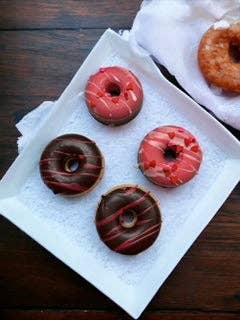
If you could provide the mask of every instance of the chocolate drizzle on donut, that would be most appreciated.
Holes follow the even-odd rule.
[[[74,195],[85,193],[95,186],[95,185],[101,177],[103,173],[103,158],[95,142],[83,136],[75,134],[68,134],[58,137],[49,143],[42,154],[40,161],[40,172],[44,182],[55,194]]]
[[[103,196],[97,210],[96,219],[96,224],[97,230],[102,241],[112,250],[116,252],[128,255],[135,255],[147,249],[156,239],[159,233],[161,225],[161,220],[160,211],[156,200],[151,196],[150,192],[144,190],[136,186],[119,186]]]

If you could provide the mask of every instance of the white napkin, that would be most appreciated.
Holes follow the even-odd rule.
[[[21,119],[16,125],[17,128],[22,135],[18,138],[17,145],[18,143],[18,149],[19,153],[22,151],[29,141],[31,137],[34,133],[39,127],[40,124],[42,123],[52,107],[54,107],[54,102],[50,101],[45,101],[32,111],[30,112]]]
[[[180,0],[149,0],[143,2],[141,8],[136,17],[130,35],[130,40],[133,46],[137,49],[137,44],[149,52],[156,60],[167,68],[170,73],[174,75],[180,84],[196,101],[209,109],[220,119],[235,128],[240,130],[240,95],[234,94],[227,94],[218,89],[211,88],[204,79],[198,66],[197,57],[198,46],[203,34],[207,31],[209,27],[224,16],[227,12],[231,11],[229,15],[235,15],[240,19],[240,0]]]

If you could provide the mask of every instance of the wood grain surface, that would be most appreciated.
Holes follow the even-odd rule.
[[[46,28],[53,29],[60,28],[64,29],[95,28],[129,28],[140,6],[141,0],[119,0],[115,1],[103,0],[83,0],[79,1],[75,0],[36,1],[30,0],[0,0],[0,29],[41,29]]]
[[[1,149],[0,164],[1,178],[17,155],[16,141],[19,134],[14,124],[44,100],[54,100],[59,96],[107,26],[117,29],[129,28],[141,2],[135,0],[105,1],[76,1],[72,0],[40,1],[22,0],[24,1],[0,0],[0,145]],[[240,319],[240,184],[238,184],[218,213],[181,261],[154,298],[140,318],[147,320],[207,320]],[[103,319],[107,320],[130,319],[118,306],[82,278],[60,262],[38,244],[4,218],[0,216],[0,319],[82,319]],[[239,131],[230,129],[239,140]],[[176,84],[175,79],[164,73]]]
[[[63,310],[59,311],[47,311],[43,310],[39,312],[34,310],[24,311],[23,310],[13,311],[4,310],[2,314],[5,320],[47,320],[87,320],[91,319],[96,320],[124,320],[131,319],[130,317],[116,312],[94,311]],[[176,312],[170,311],[152,312],[146,311],[142,319],[147,320],[212,320],[239,320],[239,316],[237,314],[219,313],[213,313],[209,314],[197,312]]]

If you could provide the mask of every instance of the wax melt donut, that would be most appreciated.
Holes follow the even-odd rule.
[[[192,179],[197,173],[201,164],[202,158],[202,151],[195,137],[190,132],[183,128],[175,126],[163,126],[156,129],[147,134],[141,143],[138,154],[138,164],[141,171],[151,182],[164,187],[175,187],[185,183]]]
[[[198,60],[200,68],[206,80],[215,87],[221,88],[226,91],[236,92],[240,92],[240,23],[236,23],[230,26],[226,21],[222,21],[222,25],[220,22],[214,24],[204,35],[200,43],[198,53]]]
[[[90,78],[86,87],[85,96],[89,112],[95,119],[104,124],[115,126],[125,124],[134,118],[139,112],[141,108],[143,100],[143,90],[140,82],[134,74],[130,71],[121,67],[115,67],[100,68],[99,72],[92,76]]]
[[[96,225],[98,233],[102,241],[112,250],[119,253],[127,255],[135,255],[149,248],[155,241],[159,233],[161,225],[161,215],[157,200],[147,191],[135,185],[122,185],[110,190],[107,194],[103,196],[96,213]]]
[[[67,134],[58,137],[50,142],[46,147],[42,154],[40,161],[40,172],[44,183],[56,194],[60,194],[68,196],[82,195],[94,188],[101,179],[103,175],[104,167],[104,160],[102,155],[95,142],[81,135],[75,134]]]

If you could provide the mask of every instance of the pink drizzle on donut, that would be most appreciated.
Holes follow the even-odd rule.
[[[99,150],[94,141],[91,140],[83,136],[74,134],[67,134],[55,139],[49,143],[42,154],[40,161],[40,170],[41,176],[44,182],[54,193],[58,193],[66,195],[73,195],[80,194],[94,187],[101,177],[103,169],[103,159]],[[75,169],[71,169],[69,166],[71,163],[76,165]]]
[[[194,177],[197,173],[201,164],[202,158],[202,151],[195,137],[185,129],[177,126],[164,126],[151,131],[143,140],[140,147],[138,157],[139,167],[147,178],[156,184],[166,187],[174,187],[187,182]],[[172,154],[174,154],[174,158],[168,159],[167,157],[166,150]]]
[[[53,174],[55,175],[70,176],[68,177],[72,176],[76,177],[81,176],[98,177],[98,175],[96,174],[83,172],[81,173],[71,173],[59,171],[53,170],[49,170],[45,169],[47,170],[42,170],[42,173],[47,174],[51,174],[49,175]]]
[[[122,243],[122,244],[115,248],[115,251],[118,252],[123,252],[134,246],[136,246],[137,243],[142,242],[147,238],[159,233],[159,230],[160,224],[158,224],[154,226],[149,228],[146,230],[140,235],[138,235]]]
[[[57,187],[65,190],[65,192],[68,191],[68,192],[71,191],[75,193],[76,192],[78,193],[86,191],[88,188],[85,186],[83,186],[78,183],[68,183],[58,182],[47,180],[45,180],[45,183],[49,186]]]
[[[107,68],[100,68],[100,71],[96,74],[90,77],[85,92],[85,97],[90,113],[98,120],[106,124],[119,125],[127,122],[134,118],[140,110],[143,99],[143,91],[139,81],[129,70],[118,67],[109,67]]]
[[[136,254],[148,248],[155,240],[160,230],[161,222],[160,212],[156,201],[152,197],[149,192],[145,192],[136,186],[119,187],[104,196],[103,196],[98,208],[96,218],[96,226],[101,239],[108,247],[117,252],[124,254]],[[130,212],[135,214],[136,219],[134,223],[130,228],[124,226],[121,222],[125,214]]]
[[[133,202],[121,208],[116,212],[109,216],[104,219],[103,219],[97,223],[98,226],[102,226],[105,225],[119,217],[120,215],[124,214],[127,210],[132,209],[138,205],[145,200],[148,194],[145,194],[140,198]]]

